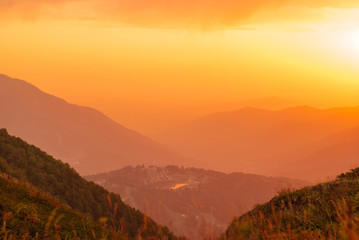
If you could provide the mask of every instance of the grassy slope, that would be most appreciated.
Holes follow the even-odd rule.
[[[94,239],[107,236],[111,239],[120,239],[120,235],[115,234],[95,223],[89,218],[75,211],[61,203],[50,195],[31,186],[9,178],[5,176],[0,176],[0,221],[2,226],[0,232],[0,238],[5,239],[26,239],[36,236],[40,239],[79,239]]]
[[[107,218],[107,224],[126,232],[126,235],[130,238],[134,238],[140,235],[145,238],[154,237],[158,239],[175,239],[176,237],[171,234],[167,228],[159,226],[151,219],[146,217],[139,211],[130,207],[123,203],[119,195],[113,194],[99,186],[82,178],[76,171],[60,161],[54,159],[38,148],[25,142],[19,138],[10,136],[5,129],[0,129],[0,171],[24,182],[27,182],[54,196],[72,208],[81,212],[85,213],[96,220],[105,217]]]
[[[302,189],[294,192],[287,191],[282,193],[275,197],[269,202],[263,205],[259,205],[251,211],[234,220],[220,239],[309,239],[359,239],[359,177],[359,169],[356,169],[349,173],[340,175],[337,180]]]

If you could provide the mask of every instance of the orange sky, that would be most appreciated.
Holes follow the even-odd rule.
[[[150,135],[159,130],[214,111],[235,109],[248,99],[267,96],[277,96],[293,102],[321,107],[359,105],[359,5],[356,0],[339,1],[321,0],[314,1],[278,0],[233,1],[207,0],[174,0],[170,1],[160,0],[90,0],[43,0],[39,1],[15,0],[2,0],[0,4],[0,73],[25,80],[45,91],[63,98],[73,103],[95,107],[121,123]]]

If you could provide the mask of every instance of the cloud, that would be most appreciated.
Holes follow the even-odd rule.
[[[301,12],[305,9],[313,10],[326,7],[337,8],[346,8],[359,7],[358,0],[343,0],[339,1],[335,0],[35,0],[1,0],[0,5],[0,11],[8,18],[15,18],[27,16],[39,17],[44,16],[55,18],[90,18],[100,20],[116,21],[123,24],[144,27],[185,27],[192,26],[213,27],[234,26],[243,25],[249,23],[254,19],[265,22],[270,21],[269,16],[268,12],[279,12],[285,20],[290,15],[297,14],[292,10],[297,8]],[[292,12],[286,14],[282,9],[291,9]],[[274,18],[280,18],[280,15]]]

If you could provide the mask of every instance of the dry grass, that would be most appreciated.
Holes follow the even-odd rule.
[[[297,240],[332,240],[336,239],[345,240],[359,240],[359,234],[358,195],[358,183],[356,179],[351,185],[346,182],[337,181],[319,186],[327,190],[331,188],[330,184],[341,184],[336,187],[341,187],[342,194],[347,191],[349,193],[345,197],[340,195],[335,191],[331,192],[332,195],[326,195],[319,191],[319,187],[306,189],[292,193],[287,192],[273,200],[270,204],[259,206],[252,211],[235,220],[224,234],[219,238],[222,240],[240,240],[244,239],[249,240]],[[291,197],[300,195],[298,194],[305,194],[310,195],[302,202],[294,201]]]

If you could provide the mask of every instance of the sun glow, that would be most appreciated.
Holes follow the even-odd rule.
[[[350,38],[349,39],[349,44],[352,45],[353,49],[356,53],[359,53],[359,31],[352,33]]]
[[[11,5],[0,3],[0,59],[1,73],[26,80],[43,90],[77,104],[91,106],[102,111],[123,125],[149,135],[208,113],[233,109],[249,99],[267,96],[276,96],[286,99],[293,99],[319,107],[327,107],[357,104],[359,88],[359,10],[355,8],[335,8],[339,3],[335,1],[329,1],[334,7],[319,7],[324,1],[302,1],[306,4],[298,8],[296,4],[275,9],[257,4],[264,1],[213,1],[214,5],[205,9],[198,7],[206,5],[208,1],[199,0],[197,9],[189,0],[182,1],[174,0],[181,8],[174,8],[172,4],[153,4],[160,0],[135,1],[139,6],[130,1],[98,0],[85,1],[55,0],[31,1],[31,8],[27,8],[26,0],[14,1],[13,10],[6,9]],[[129,6],[125,9],[96,8],[92,3],[108,2],[118,7],[118,2]],[[289,3],[294,1],[269,0],[274,3]],[[239,14],[236,9],[242,9],[242,2],[247,9]],[[51,5],[55,2],[68,4]],[[137,13],[138,7],[144,10]],[[224,8],[216,10],[219,5]],[[185,11],[193,8],[193,12]]]
[[[343,35],[341,43],[344,51],[345,56],[357,66],[357,65],[359,61],[359,31],[351,31],[344,34]]]

